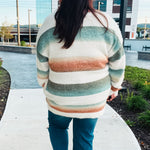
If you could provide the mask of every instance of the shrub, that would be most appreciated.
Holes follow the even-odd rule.
[[[21,41],[21,46],[26,46],[26,42],[25,41]]]
[[[144,111],[148,109],[149,107],[149,103],[141,96],[136,96],[138,95],[129,97],[128,98],[126,101],[127,106],[129,110],[138,111]]]
[[[142,93],[144,97],[150,99],[150,85],[146,85],[142,90]]]
[[[148,110],[140,114],[138,118],[138,122],[142,125],[140,126],[146,127],[150,129],[150,110]]]
[[[122,93],[120,93],[120,100],[123,101],[123,97],[124,98]]]
[[[127,90],[127,96],[125,100],[127,104],[128,104],[128,103],[133,96],[134,96],[132,91],[131,94],[128,88]]]
[[[137,90],[141,90],[144,86],[143,82],[139,81],[137,81],[133,83],[133,88],[135,88]]]
[[[137,122],[130,121],[129,119],[124,122],[126,122],[128,126],[132,127],[136,125],[134,124]]]

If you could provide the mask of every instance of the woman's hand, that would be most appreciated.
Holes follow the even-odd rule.
[[[113,100],[113,99],[117,97],[118,93],[118,90],[114,91],[111,89],[110,92],[108,99],[107,97],[107,102],[109,102]]]
[[[45,84],[44,82],[42,86],[44,89]]]
[[[110,102],[115,98],[117,97],[114,93],[107,98],[107,102]]]

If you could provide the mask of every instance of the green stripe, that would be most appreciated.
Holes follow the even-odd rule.
[[[56,39],[55,37],[54,39],[53,32],[54,32],[54,28],[50,28],[50,29],[43,33],[40,37],[37,43],[37,51],[42,54],[42,52],[45,50],[46,46],[47,48],[51,41],[57,40]]]
[[[87,27],[82,27],[81,29],[76,36],[76,38],[74,39],[81,41],[103,41],[109,44],[110,45],[112,45],[113,50],[116,51],[121,47],[121,45],[120,41],[114,32],[109,30],[106,32],[104,31],[106,31],[104,27],[89,26]],[[39,51],[42,55],[42,53],[45,49],[50,43],[55,41],[56,42],[60,41],[58,40],[57,40],[56,36],[53,35],[54,29],[55,28],[50,28],[50,29],[43,33],[40,37],[38,41],[37,47],[37,51]]]
[[[37,50],[37,57],[40,62],[48,62],[48,58],[44,56],[42,56]]]
[[[68,97],[79,96],[83,96],[90,95],[102,92],[109,89],[110,87],[110,77],[108,76],[104,78],[103,79],[92,82],[81,84],[58,84],[54,83],[49,80],[47,86],[46,90],[50,93],[54,95]]]
[[[49,74],[49,69],[48,71],[44,71],[40,70],[37,68],[37,72],[40,76],[47,77]]]
[[[120,49],[121,45],[120,40],[119,40],[117,35],[113,32],[115,31],[109,30],[106,31],[104,27],[89,26],[87,27],[83,27],[79,33],[77,34],[76,39],[82,41],[82,40],[85,41],[103,41],[110,45],[112,45],[113,50],[116,51],[119,49]]]
[[[94,27],[88,26],[90,27],[82,27],[80,31],[78,33],[76,37],[76,40],[80,40],[87,41],[94,40],[95,41],[104,40],[105,34],[108,34],[106,33],[108,32],[105,33],[105,28],[101,27]]]
[[[118,50],[120,51],[118,51],[112,56],[108,58],[110,59],[107,59],[111,62],[115,62],[114,61],[118,60],[125,54],[124,51],[123,47],[122,47]]]
[[[55,101],[49,100],[47,100],[51,102],[50,103],[54,106],[60,107],[63,108],[89,108],[87,107],[91,108],[92,107],[96,107],[104,103],[105,102],[107,101],[105,100],[104,100],[98,103],[86,105],[59,105],[54,102]]]
[[[124,72],[124,69],[114,70],[110,68],[109,67],[109,72],[111,76],[112,77],[116,77],[114,78],[119,77],[117,78],[121,77]]]
[[[119,50],[122,46],[122,45],[119,38],[117,38],[119,37],[115,35],[114,37],[113,35],[113,42],[112,46],[114,46],[112,48],[114,51],[115,52]]]

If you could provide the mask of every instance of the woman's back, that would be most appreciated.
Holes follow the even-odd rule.
[[[37,56],[38,76],[39,85],[43,85],[46,80],[46,83],[44,87],[44,91],[47,98],[47,102],[50,110],[55,113],[59,115],[70,117],[85,118],[94,118],[99,116],[103,111],[104,105],[105,107],[107,97],[109,94],[111,86],[119,89],[123,79],[123,72],[125,65],[125,59],[124,52],[122,46],[122,40],[120,32],[117,25],[112,18],[105,14],[104,14],[108,20],[108,30],[103,26],[107,26],[107,22],[103,16],[97,12],[96,14],[98,18],[102,21],[103,25],[99,22],[91,12],[88,12],[84,18],[82,28],[78,32],[72,45],[67,49],[62,48],[64,41],[60,42],[53,34],[55,27],[55,22],[54,15],[50,15],[46,20],[40,30],[37,41]]]

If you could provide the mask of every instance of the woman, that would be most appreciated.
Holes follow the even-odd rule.
[[[120,88],[124,78],[125,58],[124,52],[122,46],[122,38],[118,27],[114,20],[106,14],[103,13],[94,9],[92,5],[92,0],[62,0],[60,6],[55,14],[50,15],[45,21],[38,34],[37,41],[37,66],[38,82],[43,88],[48,106],[49,112],[48,111],[49,130],[51,142],[54,150],[68,150],[68,134],[67,130],[70,122],[73,120],[73,150],[92,150],[93,136],[94,130],[98,117],[102,115],[104,110],[107,99],[110,95],[109,101],[113,100],[117,95],[117,93]]]

